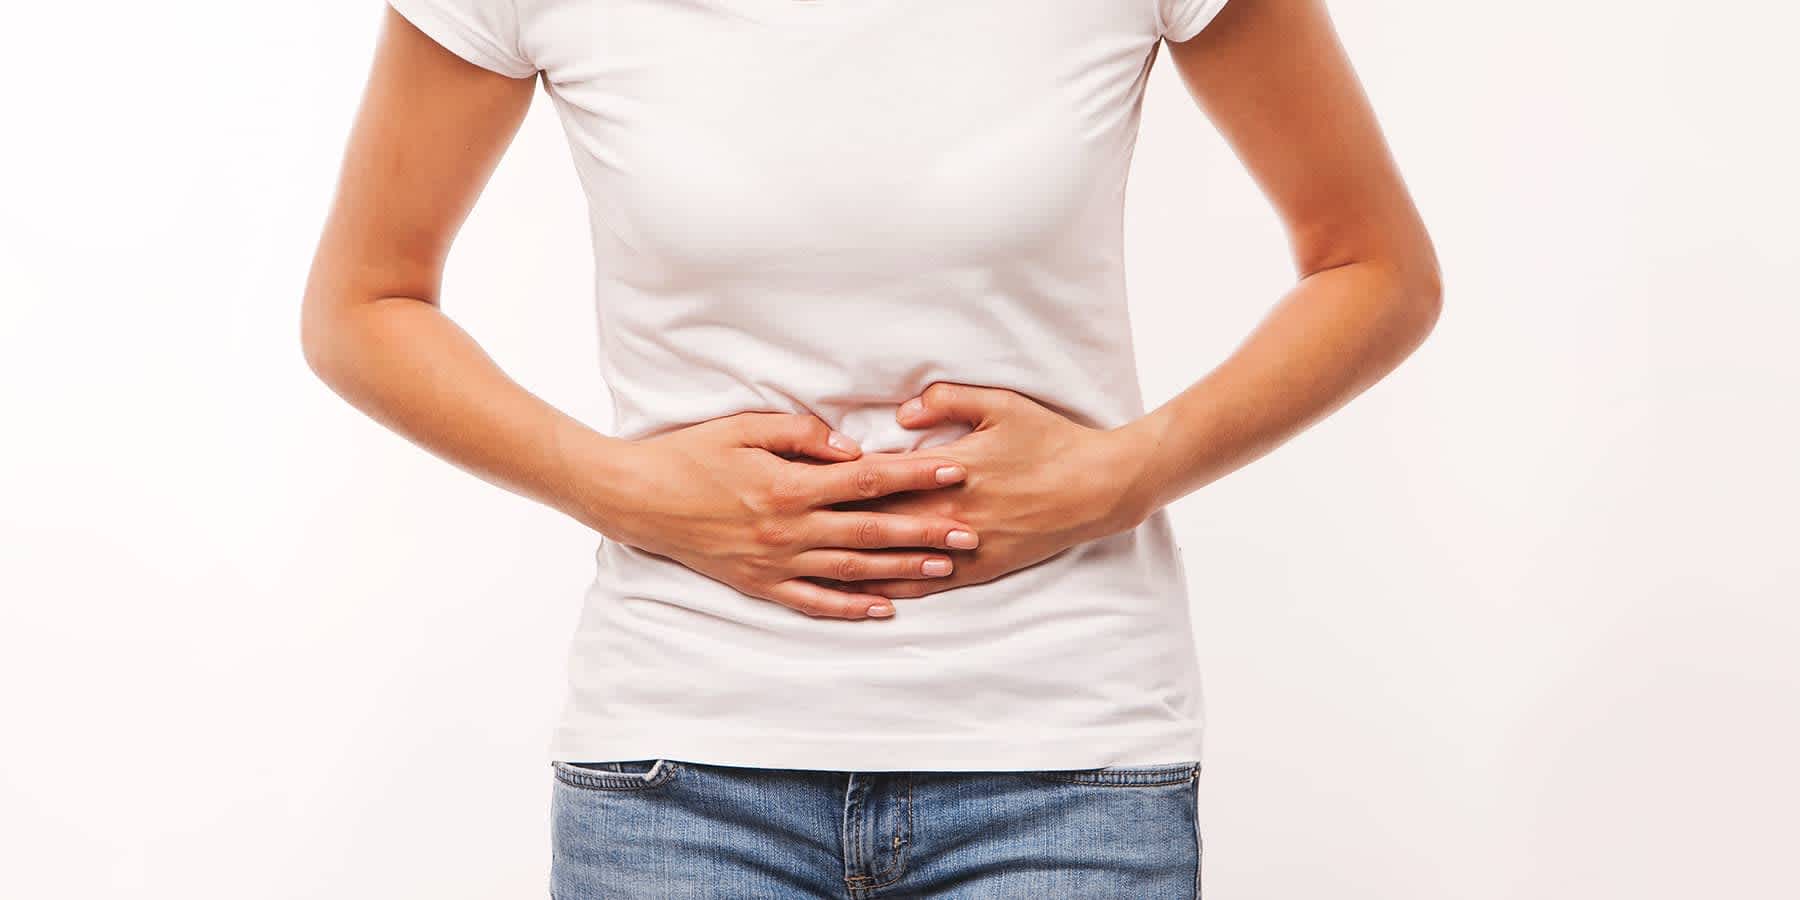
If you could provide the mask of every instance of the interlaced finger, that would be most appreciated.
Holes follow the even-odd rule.
[[[821,510],[807,517],[798,535],[805,546],[862,549],[878,549],[912,547],[943,549],[972,549],[978,546],[978,535],[971,526],[946,518],[898,513],[855,511]]]

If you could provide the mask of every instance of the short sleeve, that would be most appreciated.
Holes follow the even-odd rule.
[[[469,62],[510,77],[522,78],[534,75],[537,68],[520,49],[518,13],[515,0],[387,0],[388,4],[427,36]]]
[[[1179,43],[1188,40],[1198,34],[1218,13],[1229,0],[1156,0],[1162,37],[1171,42]]]

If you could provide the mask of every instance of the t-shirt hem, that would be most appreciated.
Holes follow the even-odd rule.
[[[604,732],[559,731],[549,746],[549,760],[569,762],[593,762],[658,759],[724,766],[833,771],[1028,771],[1190,763],[1201,761],[1203,728],[1196,724],[1157,729],[1024,730],[995,734],[901,735],[790,735],[748,732],[689,732],[659,727],[613,727]]]

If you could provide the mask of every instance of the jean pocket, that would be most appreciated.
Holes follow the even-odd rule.
[[[679,774],[680,766],[666,759],[595,762],[571,762],[558,760],[551,763],[556,779],[561,783],[575,788],[606,791],[637,791],[658,787],[667,783]]]
[[[1173,785],[1191,782],[1199,777],[1200,763],[1188,762],[1140,766],[1111,766],[1087,769],[1047,770],[1034,773],[1040,777],[1061,783],[1113,787],[1140,787]]]

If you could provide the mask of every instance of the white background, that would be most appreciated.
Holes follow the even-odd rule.
[[[1447,281],[1444,319],[1425,347],[1387,382],[1270,457],[1174,508],[1194,591],[1211,729],[1202,793],[1209,899],[1793,898],[1800,753],[1797,364],[1795,71],[1791,6],[1607,0],[1537,5],[1365,0],[1335,5],[1339,26],[1439,246]],[[208,3],[9,4],[0,232],[0,896],[23,898],[503,898],[544,896],[550,775],[542,759],[595,538],[571,522],[476,480],[363,419],[309,374],[298,347],[297,304],[381,15],[378,2]],[[1130,276],[1146,394],[1161,403],[1235,345],[1293,278],[1277,219],[1162,60],[1156,68],[1130,196]],[[543,95],[460,240],[447,278],[446,308],[527,386],[600,428],[608,421],[595,363],[586,224],[567,149]]]

